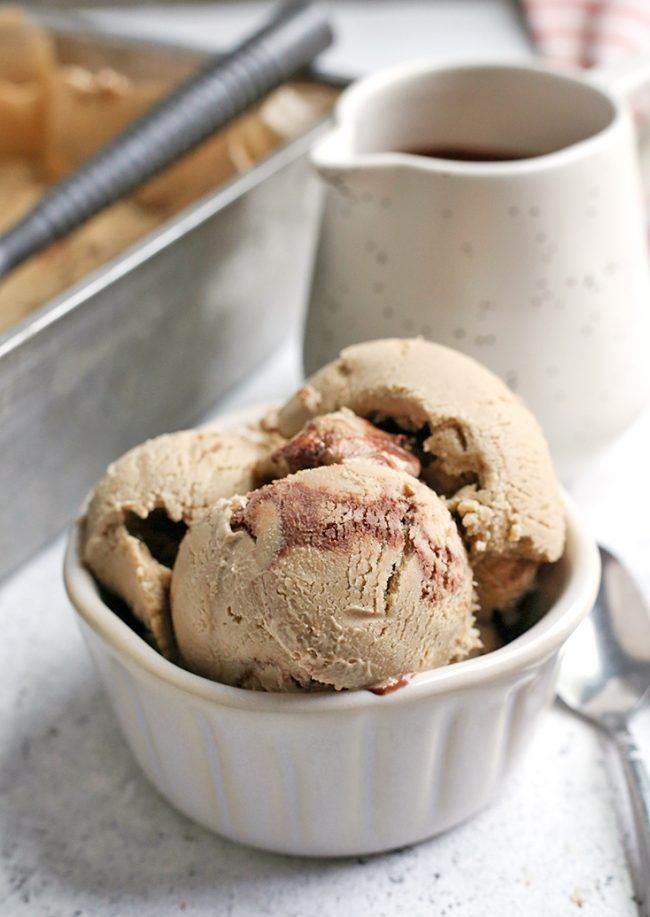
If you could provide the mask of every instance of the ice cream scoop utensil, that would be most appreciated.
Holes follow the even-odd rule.
[[[320,7],[306,0],[292,0],[279,8],[269,21],[230,52],[214,61],[156,105],[122,134],[104,147],[78,170],[52,188],[20,222],[0,238],[0,277],[32,254],[65,235],[100,210],[122,197],[204,140],[288,78],[306,66],[332,42],[332,32]]]
[[[640,900],[640,912],[646,917],[650,912],[650,782],[647,768],[629,728],[630,720],[650,697],[650,613],[633,579],[617,558],[601,547],[602,581],[594,608],[568,642],[559,680],[558,692],[561,699],[567,706],[606,732],[616,747],[620,756],[631,801],[638,843],[638,860],[639,870],[637,895]]]

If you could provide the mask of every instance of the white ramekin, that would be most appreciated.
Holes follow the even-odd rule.
[[[594,602],[600,573],[597,549],[567,502],[568,534],[559,595],[546,615],[522,637],[487,655],[421,674],[392,694],[378,696],[365,690],[336,694],[269,694],[225,686],[190,673],[164,659],[103,604],[93,578],[78,559],[79,526],[71,534],[65,560],[65,583],[83,634],[119,722],[137,761],[159,792],[188,817],[233,840],[268,850],[299,855],[332,856],[373,853],[417,842],[445,830],[475,814],[493,798],[553,698],[560,650]]]

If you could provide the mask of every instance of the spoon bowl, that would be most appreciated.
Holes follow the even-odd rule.
[[[650,874],[650,783],[646,766],[629,728],[629,722],[650,698],[650,612],[635,582],[617,558],[601,546],[602,579],[594,607],[567,642],[558,685],[558,696],[573,711],[607,732],[619,752],[630,796],[638,843],[639,874],[637,881],[640,913],[648,915],[648,885]]]
[[[623,566],[610,552],[601,547],[602,579],[594,609],[569,640],[566,646],[558,694],[565,704],[602,725],[607,725],[621,717],[631,716],[647,697],[650,684],[650,615],[640,591]]]

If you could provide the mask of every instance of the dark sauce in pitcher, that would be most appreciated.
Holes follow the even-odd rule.
[[[405,149],[400,151],[412,155],[457,161],[474,162],[508,162],[533,158],[542,154],[538,153],[523,153],[505,149],[486,149],[466,147],[444,146],[426,147]]]

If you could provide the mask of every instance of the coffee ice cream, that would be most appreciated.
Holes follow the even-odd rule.
[[[127,603],[134,614],[147,628],[160,652],[173,656],[174,641],[169,614],[169,584],[178,546],[188,526],[221,498],[249,491],[256,486],[255,467],[277,444],[277,438],[253,428],[236,432],[186,431],[161,436],[136,447],[110,466],[94,491],[85,517],[82,552],[84,561],[102,585]]]
[[[35,156],[43,145],[45,132],[45,120],[51,77],[55,64],[54,50],[51,41],[41,27],[22,14],[18,7],[2,6],[0,10],[0,126],[0,157],[19,155]]]
[[[112,465],[95,490],[85,521],[82,556],[101,584],[124,600],[147,628],[159,649],[196,673],[229,685],[269,691],[372,689],[382,693],[404,683],[409,675],[498,649],[508,631],[501,625],[528,626],[523,596],[534,587],[539,566],[559,559],[564,546],[564,515],[560,492],[542,433],[529,411],[494,375],[468,357],[423,340],[386,340],[353,346],[311,378],[286,405],[271,412],[260,426],[231,432],[187,431],[146,442]]]
[[[318,417],[311,421],[289,441],[280,445],[260,467],[260,476],[272,480],[300,470],[325,465],[341,464],[359,458],[365,458],[418,477],[421,463],[409,448],[407,437],[388,433],[359,417],[345,407],[339,411]]]
[[[244,496],[220,501],[191,527],[181,545],[173,573],[171,602],[173,625],[182,659],[192,671],[227,684],[281,691],[304,689],[352,689],[374,686],[403,673],[427,670],[465,657],[479,642],[474,625],[472,572],[455,523],[438,495],[410,474],[365,458],[299,471]]]
[[[474,360],[448,348],[419,339],[407,340],[394,339],[365,343],[345,349],[339,358],[318,371],[280,411],[274,422],[282,435],[292,438],[315,417],[348,408],[357,415],[411,435],[413,449],[422,463],[421,478],[445,499],[456,520],[468,551],[476,580],[482,617],[488,619],[493,609],[510,610],[532,586],[540,563],[556,561],[563,551],[565,528],[561,497],[544,437],[534,417],[498,378]]]

